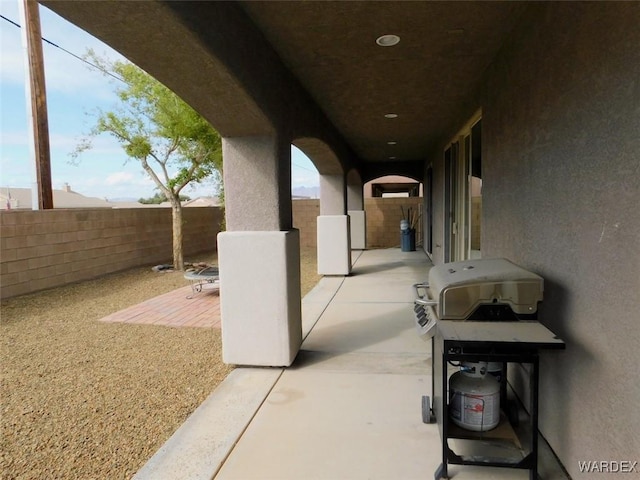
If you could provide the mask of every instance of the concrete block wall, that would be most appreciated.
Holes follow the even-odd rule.
[[[167,208],[144,208],[140,209],[60,209],[40,211],[18,210],[0,212],[0,298],[8,298],[93,278],[134,267],[171,261],[171,211]],[[399,226],[402,215],[400,207],[418,209],[421,197],[406,198],[365,198],[365,210],[367,214],[367,248],[386,248],[400,246]],[[216,249],[216,239],[224,214],[218,207],[184,208],[183,244],[185,256]],[[292,201],[293,224],[300,232],[300,246],[315,248],[317,244],[317,219],[320,210],[318,198]]]
[[[402,198],[369,198],[365,199],[365,203],[367,236],[367,244],[368,248],[383,248],[396,247],[400,246],[400,223],[403,217],[401,207],[404,211],[405,218],[407,218],[408,207],[417,213],[423,200],[422,197],[406,197]],[[417,221],[415,229],[418,230],[421,226],[421,221]],[[418,231],[416,233],[416,242],[421,238]]]
[[[405,213],[405,219],[409,207],[418,212],[419,207],[422,203],[423,197],[405,197],[403,198],[365,198],[367,242],[367,248],[383,248],[398,247],[400,243],[400,222],[402,218],[402,207]],[[301,247],[317,247],[317,222],[316,218],[319,214],[319,200],[315,199],[293,200],[293,225],[300,230],[300,241]],[[422,222],[418,221],[416,225],[416,237],[418,242],[421,237]]]
[[[92,278],[138,266],[171,261],[172,243],[171,210],[166,208],[147,208],[143,209],[88,209],[29,211],[0,211],[0,298],[7,298]],[[216,249],[216,237],[223,214],[219,208],[202,207],[183,210],[185,255]]]
[[[301,199],[292,201],[293,227],[300,230],[300,247],[316,247],[317,243],[317,218],[320,214],[320,204],[319,199]]]
[[[224,208],[216,207],[191,207],[183,209],[183,248],[186,255],[192,255],[203,252],[207,252],[217,250],[217,235],[221,230],[221,226],[224,220]]]

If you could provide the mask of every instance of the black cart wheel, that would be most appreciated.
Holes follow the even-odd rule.
[[[428,424],[435,423],[435,417],[431,411],[430,400],[430,396],[422,396],[422,417],[423,423]]]

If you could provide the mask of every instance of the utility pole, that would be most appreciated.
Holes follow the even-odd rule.
[[[53,208],[53,204],[48,123],[42,40],[38,4],[36,0],[19,0],[20,13],[22,26],[22,38],[25,51],[25,66],[27,81],[25,86],[29,129],[32,134],[32,141],[30,151],[35,170],[35,180],[32,187],[32,208],[36,210]]]

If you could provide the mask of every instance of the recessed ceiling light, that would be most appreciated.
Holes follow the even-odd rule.
[[[397,118],[398,116],[398,114],[394,113],[388,113],[384,115],[384,117],[390,119]]]
[[[398,157],[392,156],[391,156],[390,155],[389,160],[394,160]]]
[[[386,47],[393,46],[397,45],[400,41],[400,37],[396,35],[390,34],[386,34],[388,35],[383,35],[376,39],[376,43],[380,46]]]
[[[395,141],[388,141],[387,144],[390,145],[395,145],[398,143]]]

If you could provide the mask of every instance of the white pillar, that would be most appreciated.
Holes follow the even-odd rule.
[[[355,171],[351,171],[347,178],[347,202],[348,214],[350,218],[350,233],[351,249],[356,250],[362,250],[366,249],[366,213],[364,209],[364,196],[363,185],[359,175]]]
[[[223,232],[218,235],[220,279],[220,301],[222,324],[223,358],[225,363],[240,365],[269,366],[289,366],[294,360],[302,341],[301,312],[299,231],[295,230],[257,232],[253,231]]]
[[[317,218],[317,257],[318,273],[322,275],[349,275],[351,272],[350,238],[349,215],[324,215]]]
[[[348,214],[350,222],[350,248],[353,250],[366,250],[366,212],[363,210],[349,210]]]
[[[317,219],[317,251],[318,273],[322,275],[349,275],[351,271],[350,238],[350,224],[346,209],[346,190],[345,179],[343,175],[320,175],[320,215]]]
[[[290,145],[274,136],[223,138],[226,221],[228,231],[218,234],[218,250],[220,271],[223,360],[229,364],[264,366],[289,366],[294,360],[302,341],[299,247],[299,232],[292,229],[291,208],[291,174]]]

